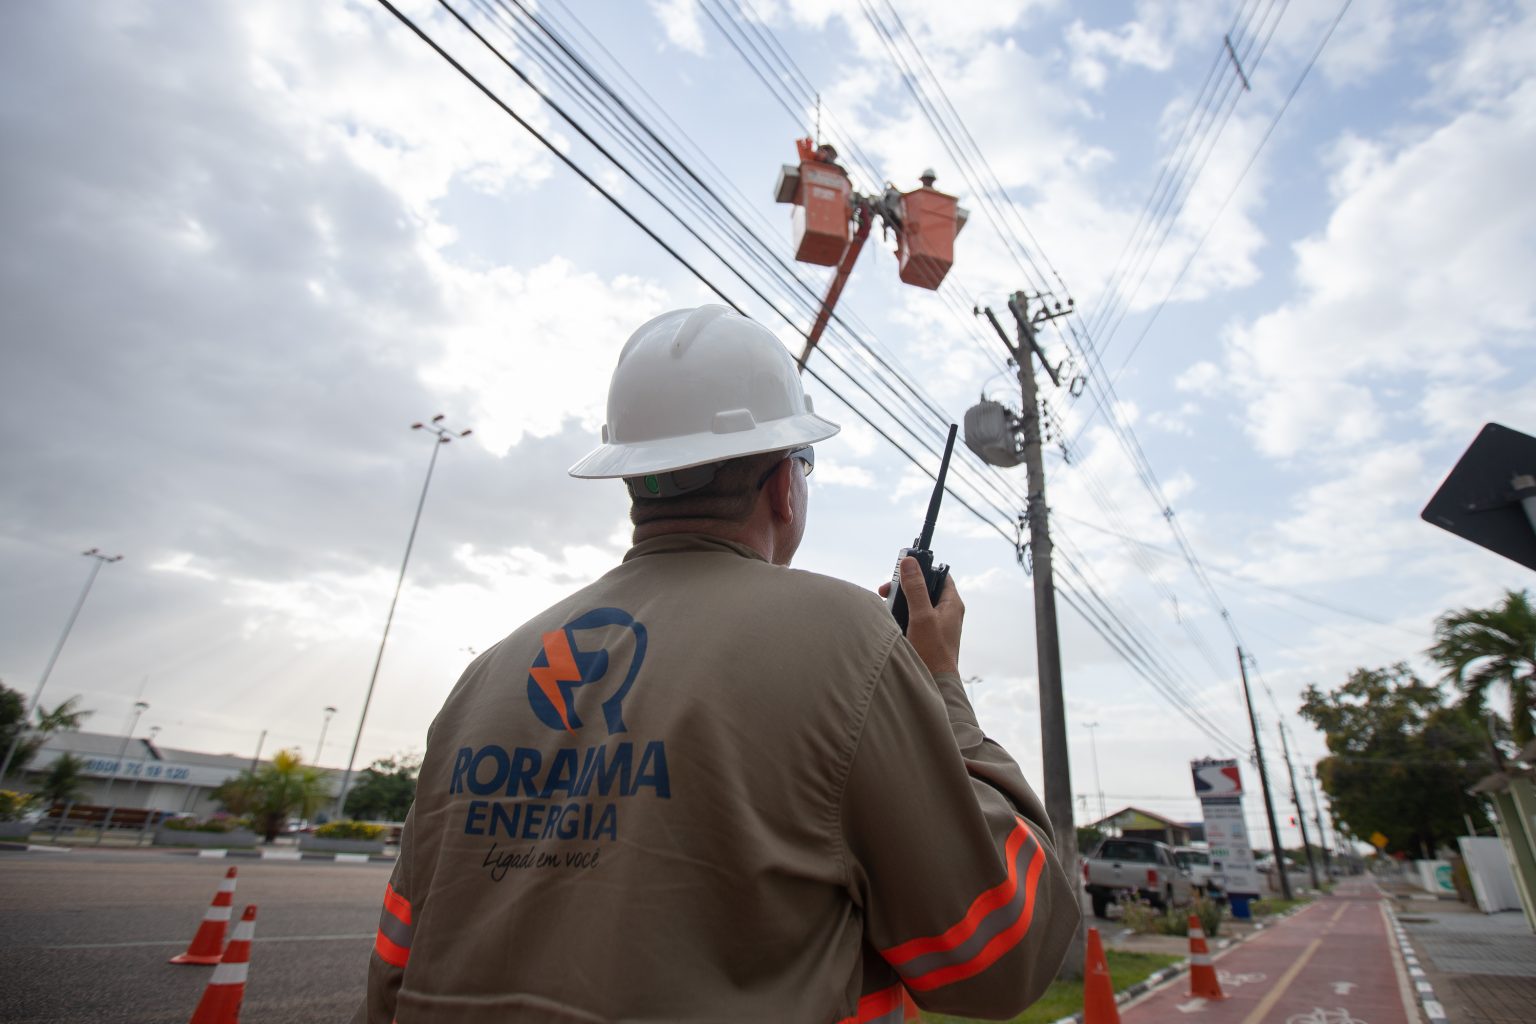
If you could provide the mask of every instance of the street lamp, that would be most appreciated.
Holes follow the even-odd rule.
[[[113,784],[121,770],[132,735],[141,715],[150,707],[146,702],[139,700],[134,703],[129,725],[125,731],[119,753],[103,795],[103,801],[108,807],[107,816],[96,839],[96,845],[100,845],[111,820],[113,807],[110,802],[110,796]]]
[[[106,556],[95,547],[81,554],[94,560],[84,587],[56,645],[47,663],[28,707],[24,708],[21,722],[0,766],[0,779],[6,777],[31,717],[39,705],[42,691],[61,652],[102,564],[122,561],[123,555]]]
[[[337,713],[337,708],[333,706],[327,706],[322,710],[324,714],[322,728],[317,746],[313,764],[318,766],[320,759],[327,730],[332,717]]]
[[[1107,816],[1104,800],[1104,794],[1100,782],[1099,771],[1096,753],[1096,730],[1101,724],[1097,722],[1084,723],[1084,727],[1090,731],[1090,741],[1095,780],[1095,789],[1097,793],[1100,811],[1100,822]]]
[[[344,813],[344,806],[357,753],[398,600],[433,473],[439,449],[457,438],[469,436],[473,430],[454,431],[441,425],[445,414],[438,414],[428,423],[414,422],[410,429],[427,431],[435,435],[428,467],[409,535],[396,585],[363,704],[356,733],[336,803],[336,814],[339,819]]]

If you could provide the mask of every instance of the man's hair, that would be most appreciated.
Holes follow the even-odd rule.
[[[785,458],[786,451],[780,450],[727,460],[719,463],[713,480],[703,487],[678,496],[663,498],[631,497],[630,519],[635,526],[673,520],[709,520],[735,522],[745,521],[751,514],[760,491],[758,481]]]

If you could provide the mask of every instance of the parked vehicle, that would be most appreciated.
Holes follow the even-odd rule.
[[[1190,874],[1178,866],[1172,850],[1167,844],[1149,840],[1118,838],[1107,838],[1101,842],[1083,863],[1084,882],[1096,917],[1106,918],[1108,905],[1127,897],[1144,899],[1159,908],[1189,904],[1194,891]]]
[[[1224,878],[1212,865],[1209,850],[1205,848],[1185,846],[1172,848],[1176,865],[1189,873],[1192,886],[1196,894],[1219,898],[1225,887]]]

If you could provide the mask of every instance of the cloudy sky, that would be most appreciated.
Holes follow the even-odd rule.
[[[788,207],[773,204],[772,185],[798,134],[817,131],[841,149],[859,188],[912,187],[925,166],[972,211],[940,293],[899,285],[891,242],[872,240],[853,275],[810,393],[845,432],[820,450],[802,567],[876,585],[920,524],[928,479],[881,431],[918,456],[981,395],[1018,403],[1000,343],[970,308],[1046,288],[1077,306],[1041,336],[1080,394],[1043,383],[1053,441],[1047,468],[1063,584],[1075,599],[1059,609],[1075,794],[1104,790],[1106,802],[1195,817],[1187,761],[1247,750],[1232,629],[1251,652],[1268,753],[1283,713],[1303,762],[1323,744],[1293,713],[1302,687],[1338,685],[1352,668],[1420,658],[1436,614],[1531,584],[1528,571],[1421,523],[1417,513],[1485,421],[1536,433],[1536,207],[1527,182],[1536,157],[1536,11],[1530,3],[1427,4],[1323,0],[1132,3],[697,0],[529,5],[453,1],[498,58],[442,5],[416,0],[400,8],[534,129],[728,296],[794,345],[829,271],[793,262]],[[43,696],[48,705],[79,693],[97,731],[120,731],[141,694],[162,744],[221,753],[295,747],[312,758],[327,704],[339,708],[320,761],[345,765],[431,448],[409,424],[440,412],[474,435],[441,450],[357,762],[423,746],[426,726],[465,662],[542,606],[609,568],[628,546],[623,489],[563,475],[596,442],[612,361],[631,328],[660,311],[719,299],[704,283],[378,3],[78,2],[12,10],[0,46],[0,459],[0,680],[30,695],[87,576],[89,546],[125,557],[102,571]],[[1032,588],[1011,543],[1024,470],[989,470],[965,453],[952,479],[978,515],[950,500],[934,546],[953,565],[968,607],[964,664],[983,723],[1040,778]],[[677,156],[645,151],[620,102]],[[722,242],[720,224],[750,238],[746,251]],[[519,78],[515,68],[561,107],[590,140]]]

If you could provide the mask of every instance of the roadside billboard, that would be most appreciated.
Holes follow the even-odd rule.
[[[1191,762],[1195,790],[1202,804],[1206,838],[1214,871],[1224,878],[1225,890],[1230,894],[1258,896],[1262,892],[1241,804],[1243,792],[1239,764],[1236,760],[1205,759]]]

